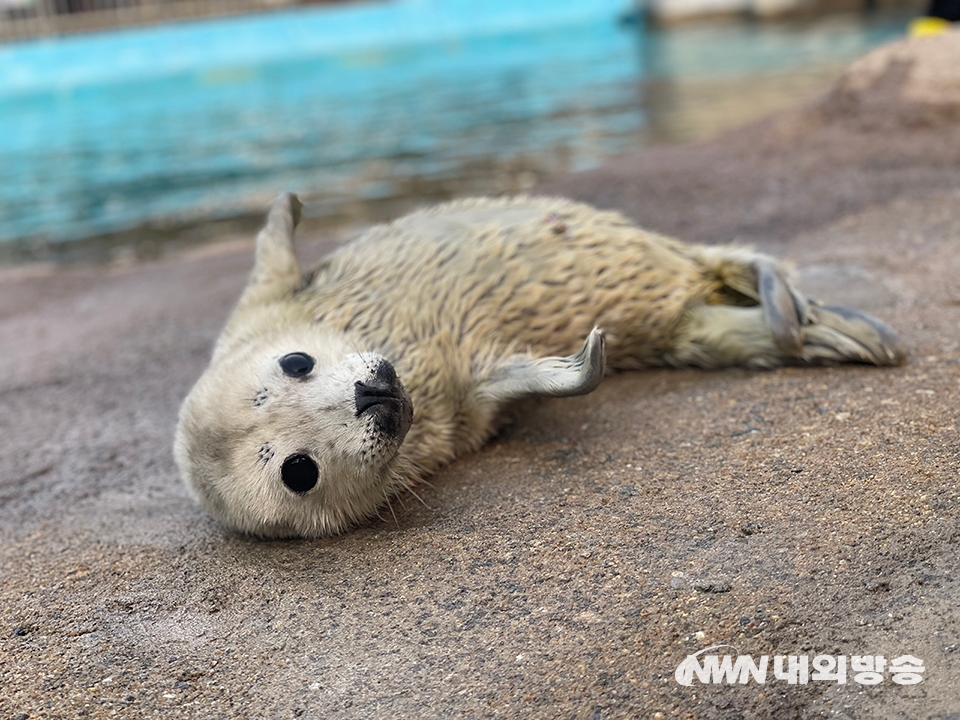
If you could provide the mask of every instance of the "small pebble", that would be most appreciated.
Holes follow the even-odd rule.
[[[701,592],[710,593],[723,593],[731,591],[731,586],[729,582],[721,580],[703,580],[694,584],[695,589]]]

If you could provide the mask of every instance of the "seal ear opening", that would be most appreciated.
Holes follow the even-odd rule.
[[[287,192],[277,197],[270,206],[265,225],[257,236],[254,267],[241,303],[253,300],[266,301],[278,298],[296,290],[301,284],[302,272],[294,250],[294,231],[301,218],[302,203],[295,194]]]

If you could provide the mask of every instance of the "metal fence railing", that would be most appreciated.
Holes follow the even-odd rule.
[[[302,0],[0,0],[0,41],[43,36],[67,34],[116,27],[148,24],[163,21],[261,11],[302,4]]]

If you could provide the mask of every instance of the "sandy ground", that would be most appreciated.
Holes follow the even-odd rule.
[[[385,518],[328,541],[262,542],[227,534],[190,501],[177,476],[169,447],[178,404],[198,374],[251,265],[249,240],[131,267],[5,270],[0,281],[0,717],[326,718],[429,717],[959,718],[960,714],[960,526],[958,522],[960,331],[960,93],[917,93],[917,84],[943,89],[959,78],[922,76],[953,50],[934,41],[891,51],[879,70],[857,66],[828,97],[705,144],[652,150],[544,188],[625,211],[647,226],[703,242],[744,240],[795,262],[810,294],[869,310],[898,328],[911,350],[910,364],[890,371],[856,367],[715,372],[659,371],[612,376],[589,397],[533,403],[485,450],[454,463],[414,497],[397,499]],[[754,655],[912,655],[925,661],[924,681],[912,686],[826,682],[680,686],[673,673],[686,655],[719,642]],[[304,254],[316,258],[331,243],[308,238]]]

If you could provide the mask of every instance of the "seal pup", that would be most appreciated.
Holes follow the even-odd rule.
[[[459,200],[421,211],[369,230],[304,273],[294,253],[294,232],[302,206],[295,195],[283,194],[272,205],[256,243],[255,264],[247,286],[215,346],[210,364],[182,404],[175,439],[175,459],[191,493],[220,521],[241,532],[270,537],[317,536],[338,533],[372,514],[400,488],[408,487],[461,454],[475,450],[496,430],[499,413],[508,402],[528,397],[581,395],[596,389],[606,370],[661,366],[715,368],[735,365],[767,369],[787,363],[901,363],[906,355],[894,332],[881,322],[855,310],[818,305],[798,293],[784,266],[770,257],[741,248],[690,245],[640,229],[619,214],[562,199],[534,197]]]

